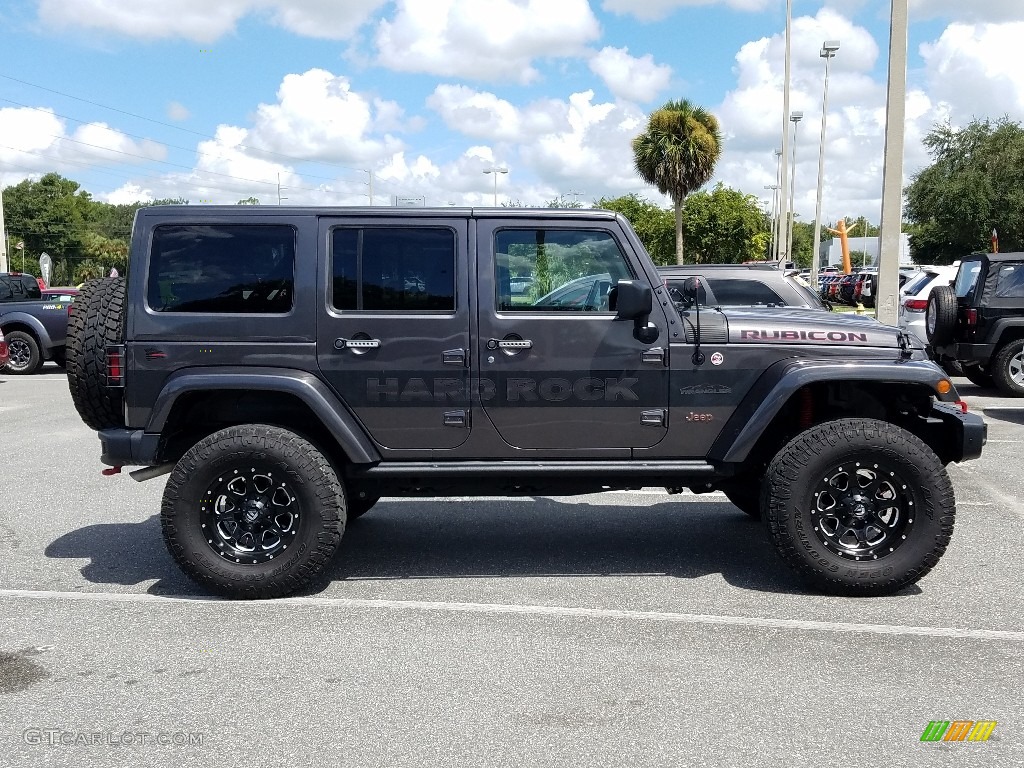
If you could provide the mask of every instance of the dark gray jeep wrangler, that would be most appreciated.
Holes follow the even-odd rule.
[[[889,594],[919,579],[937,563],[954,529],[955,499],[944,465],[980,456],[986,429],[913,337],[870,320],[789,309],[724,310],[699,306],[699,276],[671,295],[627,222],[616,213],[596,211],[166,206],[139,210],[132,235],[129,277],[87,283],[72,315],[68,359],[70,391],[84,421],[99,432],[104,464],[141,466],[136,480],[170,473],[162,506],[162,529],[171,553],[188,574],[212,590],[239,598],[289,594],[319,576],[338,546],[346,523],[367,512],[381,496],[574,494],[661,485],[673,492],[722,490],[742,511],[761,518],[781,556],[819,588],[844,595]]]

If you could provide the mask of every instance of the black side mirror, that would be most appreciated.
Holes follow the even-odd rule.
[[[609,308],[617,312],[616,320],[633,320],[634,324],[633,336],[643,344],[651,344],[656,341],[660,333],[657,327],[648,321],[653,308],[653,293],[650,286],[632,281],[620,280],[609,294]]]
[[[615,287],[609,294],[609,307],[617,313],[617,319],[624,320],[645,321],[652,311],[653,305],[653,293],[649,286],[632,281],[620,280]]]

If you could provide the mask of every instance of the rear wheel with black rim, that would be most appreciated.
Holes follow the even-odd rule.
[[[918,437],[890,423],[868,419],[845,419],[821,424],[798,435],[778,453],[767,469],[763,505],[769,535],[783,559],[819,589],[840,595],[861,596],[891,594],[917,581],[936,564],[948,545],[954,526],[955,502],[951,483],[938,457]]]
[[[320,575],[339,545],[346,518],[343,490],[333,466],[310,442],[286,429],[265,425],[244,425],[221,430],[201,440],[179,460],[168,480],[160,513],[165,542],[175,560],[191,578],[221,595],[238,598],[268,598],[281,596],[302,588]]]
[[[996,386],[1005,393],[1014,396],[1024,396],[1024,338],[1008,343],[999,349],[993,359],[991,366],[992,377]]]

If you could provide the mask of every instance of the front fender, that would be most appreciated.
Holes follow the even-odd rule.
[[[168,378],[155,403],[145,429],[145,433],[161,433],[176,401],[184,394],[200,391],[229,390],[271,391],[292,394],[309,407],[343,449],[350,461],[356,464],[378,463],[382,458],[355,418],[323,382],[312,373],[293,369],[248,367],[198,367],[179,370]]]
[[[850,381],[921,385],[926,387],[940,400],[953,403],[959,398],[954,387],[943,396],[935,390],[938,382],[949,377],[932,361],[914,360],[881,360],[860,360],[851,363],[834,360],[783,360],[769,367],[753,386],[727,423],[712,446],[709,456],[710,460],[736,464],[745,460],[754,446],[779,412],[795,393],[805,386],[820,382]]]

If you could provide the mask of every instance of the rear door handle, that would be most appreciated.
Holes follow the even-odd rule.
[[[382,345],[380,339],[353,339],[337,338],[334,343],[334,347],[339,350],[346,349],[360,350],[377,349]]]

